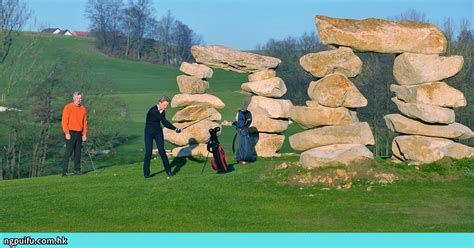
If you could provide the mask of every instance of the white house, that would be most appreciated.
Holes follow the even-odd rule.
[[[40,32],[44,32],[54,34],[59,34],[61,31],[61,29],[57,28],[47,28],[45,29],[44,29]]]

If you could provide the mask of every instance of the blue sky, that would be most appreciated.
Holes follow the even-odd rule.
[[[349,0],[203,0],[153,0],[153,5],[155,9],[155,16],[160,19],[169,9],[176,18],[186,24],[204,39],[206,44],[218,44],[243,50],[253,49],[257,44],[266,42],[270,38],[280,39],[289,36],[298,36],[305,32],[316,31],[314,20],[314,15],[323,15],[340,18],[363,19],[372,17],[381,18],[393,17],[412,9],[425,14],[432,23],[441,27],[445,17],[450,17],[458,26],[461,19],[467,19],[473,28],[474,0]],[[88,21],[84,16],[84,8],[87,0],[24,0],[33,11],[35,19],[30,22],[24,29],[31,30],[36,30],[46,27],[57,27],[64,29],[84,31],[88,30]]]

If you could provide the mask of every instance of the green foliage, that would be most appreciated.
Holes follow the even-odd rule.
[[[474,163],[473,159],[463,158],[465,159],[456,160],[454,161],[453,166],[459,170],[462,175],[468,178],[474,179]]]
[[[430,163],[432,164],[427,164],[420,166],[420,170],[423,172],[431,173],[435,173],[439,175],[446,175],[448,171],[448,169],[446,165],[438,163]]]

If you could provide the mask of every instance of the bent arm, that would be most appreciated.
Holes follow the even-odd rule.
[[[174,130],[176,130],[176,127],[167,120],[165,115],[165,111],[164,110],[162,115],[159,116],[161,116],[161,120],[164,126],[169,129]]]

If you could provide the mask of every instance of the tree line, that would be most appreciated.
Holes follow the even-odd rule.
[[[190,51],[191,46],[203,43],[202,39],[188,26],[174,17],[170,11],[160,19],[156,19],[154,15],[155,11],[150,0],[129,0],[126,5],[122,0],[88,0],[85,11],[85,16],[90,20],[90,29],[93,35],[96,39],[96,47],[107,54],[120,57],[147,61],[160,64],[169,65],[179,65],[183,62],[188,62],[194,60]]]
[[[395,81],[393,77],[393,66],[395,55],[391,54],[369,53],[357,53],[363,62],[362,72],[356,77],[350,79],[368,100],[369,104],[363,108],[357,109],[359,120],[369,122],[373,131],[376,144],[370,148],[375,155],[385,157],[391,156],[391,143],[394,137],[398,135],[392,132],[386,127],[383,117],[391,113],[400,113],[391,99],[394,95],[389,89]],[[318,80],[302,69],[299,63],[299,58],[307,53],[328,50],[319,40],[315,33],[305,33],[298,37],[289,37],[280,40],[272,39],[263,44],[257,45],[256,49],[258,53],[279,58],[283,61],[277,69],[277,75],[285,81],[288,91],[282,98],[290,99],[295,105],[305,105],[305,101],[309,99],[307,91],[310,82]],[[444,81],[455,88],[463,92],[468,102],[466,107],[456,109],[456,121],[474,129],[474,115],[474,104],[468,104],[474,97],[474,88],[469,85],[474,79],[474,31],[469,29],[469,24],[468,20],[462,20],[457,26],[450,18],[446,18],[441,28],[445,34],[448,41],[447,52],[442,56],[461,55],[464,59],[463,69],[455,76]],[[389,19],[397,21],[408,20],[422,22],[430,22],[423,13],[411,10]],[[473,141],[461,141],[471,146],[474,145]]]

